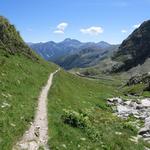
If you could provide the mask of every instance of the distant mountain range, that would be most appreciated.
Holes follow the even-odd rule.
[[[70,69],[74,67],[85,67],[93,65],[95,65],[97,61],[98,61],[114,51],[118,48],[118,45],[112,45],[108,43],[103,41],[96,43],[92,42],[88,42],[84,43],[74,39],[73,39],[68,38],[63,41],[58,43],[52,41],[44,43],[28,43],[28,44],[34,51],[45,59],[45,60],[52,61],[58,64],[66,69]]]
[[[106,58],[107,57],[111,56],[113,53],[114,52],[118,49],[118,45],[114,45],[100,46],[102,45],[97,46],[91,45],[91,47],[84,48],[82,49],[78,52],[74,54],[68,55],[67,55],[56,60],[55,63],[56,63],[65,68],[66,69],[79,68],[83,68],[93,66],[99,64],[99,63],[101,60]]]

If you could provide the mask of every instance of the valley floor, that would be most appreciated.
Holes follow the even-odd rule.
[[[133,139],[138,133],[138,131],[132,123],[134,122],[134,118],[130,117],[126,120],[116,117],[118,116],[113,115],[113,111],[110,106],[107,105],[107,99],[111,97],[122,96],[124,95],[120,89],[121,81],[116,79],[112,80],[100,80],[86,79],[67,73],[61,70],[54,79],[54,83],[49,94],[48,105],[49,134],[49,140],[48,144],[52,150],[61,150],[65,149],[70,150],[74,150],[78,149],[83,150],[130,150],[144,150],[145,146],[149,148],[149,144],[141,140],[139,140],[137,144]]]

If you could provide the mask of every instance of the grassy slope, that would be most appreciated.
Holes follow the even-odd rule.
[[[143,90],[147,87],[146,86],[144,83],[140,83],[138,84],[129,86],[125,86],[123,89],[123,92],[126,94],[131,94],[143,97],[148,97],[149,99],[150,95],[150,92],[149,91],[145,91]]]
[[[137,134],[137,130],[132,126],[128,122],[132,120],[123,121],[113,116],[111,110],[106,104],[106,98],[114,96],[121,95],[117,88],[118,86],[118,82],[111,81],[97,80],[89,80],[78,77],[62,71],[55,76],[53,85],[49,95],[49,102],[48,106],[49,116],[49,137],[50,135],[49,144],[52,150],[56,150],[65,149],[70,150],[74,150],[78,149],[85,150],[89,149],[92,150],[99,150],[103,149],[108,150],[140,150],[144,149],[142,141],[137,144],[129,140],[130,137]],[[63,109],[71,110],[77,112],[77,113],[82,112],[89,112],[90,123],[93,125],[89,130],[83,129],[72,127],[70,125],[64,124],[61,118],[64,113]],[[115,132],[122,132],[122,135],[115,134]]]
[[[37,105],[37,99],[40,92],[41,88],[46,82],[48,78],[48,76],[54,69],[55,71],[55,67],[52,63],[51,65],[42,60],[39,60],[39,62],[29,59],[22,55],[10,55],[9,57],[5,57],[3,54],[4,50],[3,52],[0,48],[0,149],[3,150],[9,150],[11,149],[13,144],[17,141],[19,137],[21,137],[29,125],[29,123],[33,120],[35,109]]]

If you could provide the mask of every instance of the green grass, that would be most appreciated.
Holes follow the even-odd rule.
[[[130,140],[131,136],[136,136],[137,132],[136,128],[130,123],[133,120],[131,119],[125,121],[118,118],[113,115],[111,109],[108,105],[107,107],[106,98],[116,96],[120,96],[123,94],[117,89],[120,85],[118,81],[102,80],[94,80],[84,79],[71,74],[60,71],[54,78],[53,85],[49,94],[48,112],[49,126],[49,140],[48,144],[52,150],[61,150],[65,149],[70,150],[104,150],[136,150],[144,150],[144,145],[142,141],[137,144]],[[121,135],[117,135],[116,132],[121,132]]]
[[[149,98],[150,96],[150,91],[144,91],[142,94],[142,96],[147,97]]]
[[[137,85],[125,86],[123,89],[124,93],[126,94],[126,93],[138,95],[142,95],[143,91],[143,90],[145,87],[145,85],[143,84],[135,84]]]
[[[129,94],[143,97],[150,97],[150,92],[148,91],[143,90],[145,89],[147,85],[143,83],[139,83],[139,84],[132,85],[130,86],[126,86],[122,88],[122,92],[125,94]]]
[[[36,105],[37,107],[37,100],[40,93],[40,91],[42,87],[46,82],[50,73],[51,72],[56,69],[55,65],[51,64],[51,65],[42,60],[36,61],[29,59],[24,56],[20,55],[7,55],[7,57],[4,56],[3,53],[0,53],[0,149],[3,150],[11,150],[13,145],[22,136],[25,131],[29,126],[31,121],[33,121]]]

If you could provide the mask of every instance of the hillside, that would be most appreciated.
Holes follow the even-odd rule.
[[[3,53],[12,55],[17,54],[22,54],[27,57],[33,59],[38,60],[38,57],[33,54],[33,53],[29,47],[25,44],[23,40],[20,36],[18,31],[16,31],[14,25],[12,25],[8,22],[9,21],[1,16],[0,17],[0,48],[2,52],[3,50]]]
[[[113,70],[114,72],[127,71],[130,69],[134,68],[132,67],[136,67],[139,65],[143,65],[147,60],[150,56],[150,20],[148,20],[141,24],[141,26],[134,31],[127,39],[123,41],[119,48],[118,52],[113,56],[113,60],[118,62],[118,65],[116,66],[114,66]],[[149,71],[149,67],[147,65],[147,71]]]
[[[121,119],[112,114],[112,109],[108,106],[107,101],[107,97],[122,96],[124,95],[119,87],[122,85],[122,80],[113,78],[109,79],[105,78],[97,80],[87,79],[76,76],[63,71],[60,71],[55,77],[53,86],[49,94],[49,102],[48,106],[49,120],[49,143],[50,148],[54,150],[61,149],[67,149],[71,150],[82,149],[86,149],[113,150],[127,150],[125,149],[134,150],[144,150],[144,146],[149,147],[149,144],[147,144],[141,140],[137,143],[131,139],[137,135],[137,130],[135,124],[139,126],[139,122],[133,118]]]
[[[1,16],[0,19],[0,149],[5,150],[11,150],[14,143],[22,136],[25,131],[29,126],[34,117],[34,113],[37,105],[37,101],[41,88],[47,80],[49,75],[56,67],[54,64],[46,62],[40,58],[26,45],[13,25],[10,24],[8,20]]]
[[[109,56],[110,56],[117,50],[118,46],[119,45],[109,45],[102,47],[104,46],[98,47],[93,45],[90,47],[84,48],[82,49],[78,52],[74,54],[65,56],[60,58],[55,61],[55,62],[61,66],[66,69],[79,68],[83,68],[98,65],[101,60]]]

